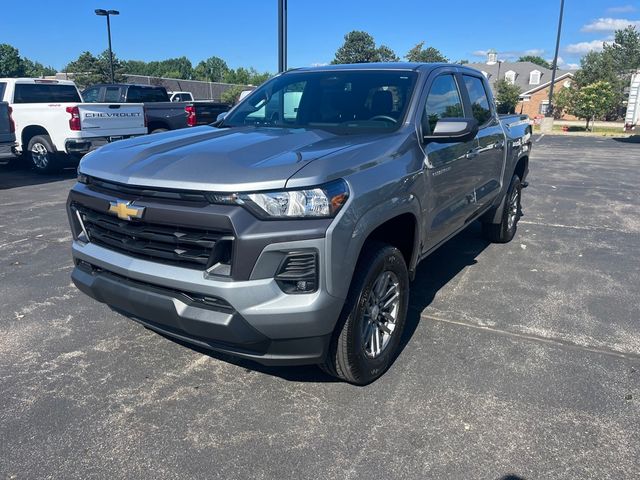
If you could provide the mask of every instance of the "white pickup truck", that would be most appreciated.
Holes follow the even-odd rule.
[[[82,155],[106,143],[147,133],[144,108],[142,104],[133,104],[83,103],[82,98],[76,86],[72,81],[23,78],[0,78],[0,100],[8,103],[11,108],[17,143],[15,150],[39,172],[49,172],[76,163]]]

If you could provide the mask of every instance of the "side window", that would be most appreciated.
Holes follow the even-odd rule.
[[[492,118],[492,114],[487,94],[486,93],[483,82],[480,78],[464,75],[464,80],[469,96],[471,104],[473,117],[477,120],[479,125],[481,126],[488,122]]]
[[[82,93],[83,101],[89,103],[93,103],[98,102],[98,100],[99,88],[90,88],[86,90]]]
[[[6,83],[4,82],[0,82],[0,100],[1,102],[4,96],[6,87]]]
[[[104,98],[104,102],[109,103],[115,103],[120,102],[120,87],[106,87],[105,92]]]
[[[459,118],[464,117],[462,102],[456,81],[453,75],[447,74],[437,77],[434,81],[428,95],[423,116],[423,129],[428,126],[429,132],[432,132],[438,120],[444,118]]]

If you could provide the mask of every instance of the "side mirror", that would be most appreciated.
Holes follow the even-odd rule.
[[[478,122],[472,118],[447,118],[438,120],[432,133],[424,136],[424,141],[441,142],[445,143],[447,142],[466,141],[475,137],[478,132]]]
[[[225,119],[228,114],[228,112],[223,112],[217,115],[216,122],[221,122]]]

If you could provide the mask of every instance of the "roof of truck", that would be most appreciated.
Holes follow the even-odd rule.
[[[430,70],[440,67],[449,67],[453,66],[475,71],[477,70],[464,65],[445,63],[426,63],[404,62],[387,62],[377,63],[340,64],[332,64],[320,66],[304,67],[289,70],[293,72],[308,71],[364,70],[403,70],[407,71]]]

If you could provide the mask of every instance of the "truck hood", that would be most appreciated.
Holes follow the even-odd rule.
[[[107,145],[85,156],[80,165],[80,171],[86,175],[125,184],[165,188],[227,192],[278,189],[284,188],[288,179],[306,165],[313,161],[362,142],[362,138],[335,135],[322,130],[253,128],[216,129],[208,125],[119,141]]]

